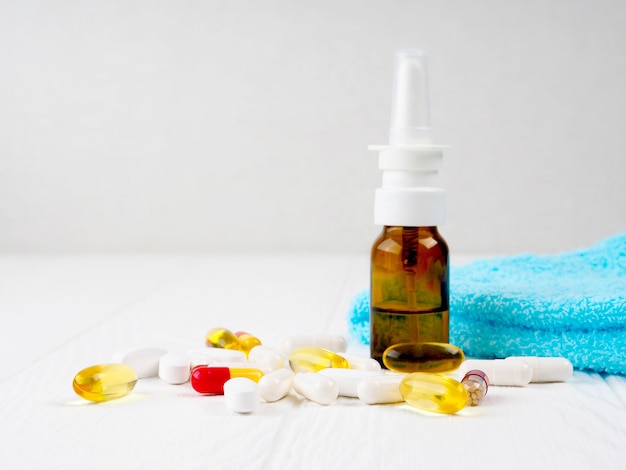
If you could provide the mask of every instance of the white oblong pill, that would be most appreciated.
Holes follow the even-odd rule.
[[[257,409],[260,403],[259,388],[258,384],[249,378],[242,377],[238,377],[227,380],[224,385],[224,394],[226,406],[231,410],[240,413],[250,413]]]
[[[488,376],[489,385],[500,386],[524,386],[530,383],[533,373],[532,367],[525,362],[518,360],[511,360],[497,359],[491,360],[467,359],[461,365],[460,370],[465,373],[473,369],[477,369],[482,371]]]
[[[531,381],[531,383],[563,382],[569,379],[573,373],[573,365],[569,360],[563,357],[548,357],[526,356],[510,356],[504,360],[520,360],[531,366],[533,371]]]
[[[342,356],[350,363],[350,368],[360,370],[364,370],[378,372],[382,372],[382,368],[379,362],[372,358],[350,354],[343,353]]]
[[[336,382],[329,377],[312,372],[302,372],[296,374],[293,379],[293,389],[299,394],[310,400],[322,405],[326,405],[330,404],[336,400],[338,396],[338,386]]]
[[[209,365],[226,362],[233,363],[240,363],[246,361],[246,356],[244,352],[237,350],[232,350],[220,348],[211,348],[208,347],[204,348],[197,348],[186,351],[192,368],[199,365]]]
[[[260,397],[267,402],[275,402],[285,397],[291,390],[293,386],[293,380],[294,374],[292,370],[286,368],[282,368],[271,372],[263,376],[258,382]]]
[[[160,357],[167,353],[166,349],[147,347],[145,348],[134,348],[116,352],[113,356],[112,361],[116,363],[122,363],[130,366],[135,370],[138,379],[158,376]]]
[[[285,340],[283,347],[285,353],[288,356],[297,348],[309,346],[323,348],[338,353],[344,353],[347,349],[347,343],[344,337],[339,335],[304,335],[302,336],[292,336]]]
[[[265,366],[271,370],[276,370],[284,368],[286,362],[285,357],[273,349],[263,345],[259,345],[251,349],[248,354],[248,360],[254,362],[267,364]]]
[[[338,395],[340,396],[358,398],[357,387],[360,382],[365,379],[370,379],[374,377],[381,376],[381,372],[351,369],[337,368],[327,368],[319,371],[318,374],[334,379],[338,386]]]
[[[404,400],[400,392],[400,383],[406,375],[402,374],[392,375],[384,375],[362,380],[357,386],[357,395],[360,400],[367,404],[382,404],[403,402]]]
[[[183,354],[171,353],[167,353],[160,357],[159,364],[159,377],[164,381],[170,384],[182,384],[188,382],[190,375],[190,362],[188,356]]]

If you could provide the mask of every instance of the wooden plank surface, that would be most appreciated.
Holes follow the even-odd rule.
[[[216,326],[251,331],[268,345],[280,349],[285,338],[294,333],[347,333],[346,314],[351,296],[367,286],[368,259],[359,256],[316,255],[164,256],[0,256],[0,311],[2,315],[0,378],[0,468],[362,468],[424,468],[465,466],[470,462],[483,468],[621,468],[626,457],[626,378],[578,372],[567,383],[532,385],[524,388],[492,387],[483,404],[450,417],[420,413],[405,405],[367,406],[355,399],[339,398],[335,404],[323,407],[293,393],[279,403],[264,403],[252,415],[237,415],[227,410],[222,397],[197,395],[189,385],[169,385],[156,378],[140,380],[131,396],[99,405],[85,402],[74,394],[70,385],[74,374],[85,366],[109,361],[116,350],[137,345],[157,345],[176,352],[203,345],[205,331]],[[351,342],[351,352],[362,352],[362,348]]]

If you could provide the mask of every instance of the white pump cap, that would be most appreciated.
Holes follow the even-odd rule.
[[[426,55],[420,51],[406,49],[396,52],[396,58],[390,131],[390,142],[388,146],[371,146],[370,149],[379,151],[379,167],[383,172],[382,187],[376,190],[375,209],[375,223],[380,225],[395,226],[436,226],[445,223],[445,192],[441,184],[439,176],[442,164],[443,147],[433,145],[430,133],[430,119],[428,93],[428,76]]]

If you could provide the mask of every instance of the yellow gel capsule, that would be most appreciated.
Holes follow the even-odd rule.
[[[383,362],[386,367],[392,371],[408,373],[415,372],[449,372],[457,369],[464,360],[464,354],[462,350],[456,346],[447,343],[429,342],[410,342],[392,345],[383,352]]]
[[[248,354],[252,348],[262,345],[261,340],[249,333],[240,331],[234,333],[239,341],[242,347],[242,351]]]
[[[451,378],[438,374],[419,372],[407,375],[400,383],[400,394],[408,404],[418,409],[426,411],[450,414],[456,413],[465,407],[468,401],[468,391],[461,383]]]
[[[341,356],[329,350],[321,348],[308,346],[295,349],[289,356],[289,361],[291,369],[295,372],[315,372],[327,368],[350,368],[349,362]]]
[[[89,367],[82,370],[73,378],[73,388],[76,394],[84,399],[95,402],[100,402],[107,401],[123,397],[132,391],[137,381],[137,376],[133,368],[125,364],[102,364]]]
[[[209,347],[221,348],[225,349],[238,350],[242,351],[243,350],[241,342],[233,332],[225,328],[212,328],[206,335],[206,345]]]

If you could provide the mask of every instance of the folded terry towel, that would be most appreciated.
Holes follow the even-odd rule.
[[[585,249],[551,255],[535,255],[529,254],[480,260],[458,267],[450,267],[450,342],[462,348],[468,357],[485,358],[500,358],[516,355],[559,356],[568,358],[576,368],[626,375],[626,233],[606,239]],[[369,291],[363,291],[354,297],[349,313],[349,328],[351,336],[367,345],[369,341]]]

